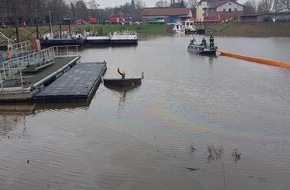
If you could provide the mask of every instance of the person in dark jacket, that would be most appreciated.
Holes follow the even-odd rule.
[[[209,40],[210,44],[210,48],[211,50],[214,49],[214,39],[212,35],[210,35],[210,39]]]

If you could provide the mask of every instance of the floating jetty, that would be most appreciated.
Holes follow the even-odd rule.
[[[44,69],[40,72],[33,73],[33,74],[29,72],[27,75],[23,72],[21,76],[17,75],[13,76],[1,81],[0,96],[0,102],[31,101],[35,95],[41,91],[53,81],[55,80],[65,72],[75,65],[80,58],[79,56],[69,56],[65,57],[58,57],[54,58],[53,63],[49,67]]]
[[[136,32],[134,31],[122,31],[120,32],[115,32],[109,35],[95,35],[95,36],[84,34],[85,35],[78,34],[77,36],[75,35],[74,34],[71,38],[69,34],[63,35],[59,35],[53,36],[53,34],[45,34],[43,38],[40,39],[40,42],[41,46],[48,47],[54,46],[69,45],[77,45],[81,46],[85,45],[92,46],[127,46],[131,45],[133,46],[138,45],[138,36]]]
[[[29,54],[30,50],[25,49],[31,45],[28,43],[19,48],[20,43],[14,48],[10,48],[8,52],[3,52],[3,55],[8,55],[8,59],[4,58],[0,65],[0,103],[10,102],[8,103],[17,102],[77,102],[89,100],[93,95],[101,81],[101,76],[106,72],[106,62],[82,63],[79,62],[80,58],[77,54],[78,46],[61,46],[51,47],[43,50],[37,49]],[[17,55],[21,52],[24,56],[18,57],[13,59],[13,55]]]
[[[49,86],[39,93],[34,96],[34,102],[78,102],[90,100],[94,94],[101,81],[101,76],[105,74],[106,68],[106,62],[90,62],[88,63],[78,63],[68,71],[56,80],[52,82]]]

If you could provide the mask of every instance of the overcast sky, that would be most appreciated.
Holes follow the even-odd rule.
[[[114,7],[121,5],[124,5],[126,2],[131,3],[131,0],[94,0],[100,5],[99,8]],[[141,1],[145,2],[147,8],[148,7],[154,7],[156,2],[160,0],[143,0]],[[238,0],[239,3],[242,4],[247,1],[245,0]],[[90,0],[83,0],[86,2],[92,1]],[[167,2],[170,2],[170,0],[167,0]]]

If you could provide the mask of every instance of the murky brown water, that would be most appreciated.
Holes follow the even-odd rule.
[[[288,190],[290,185],[290,84],[290,70],[277,68],[226,57],[211,58],[190,54],[185,50],[190,39],[187,35],[170,37],[150,38],[139,41],[138,47],[85,49],[81,54],[83,61],[106,61],[108,69],[105,77],[118,77],[117,68],[125,69],[127,76],[140,76],[143,71],[146,77],[138,88],[122,92],[106,88],[101,84],[90,104],[25,105],[9,107],[20,111],[14,112],[2,111],[0,115],[0,190],[21,189],[145,189],[221,189],[238,190],[251,189]],[[233,38],[217,37],[216,42],[220,49],[229,52],[290,62],[290,38]],[[235,148],[241,155],[239,159],[231,155]]]

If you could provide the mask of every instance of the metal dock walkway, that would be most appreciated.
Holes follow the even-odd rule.
[[[34,102],[74,102],[89,101],[93,96],[101,81],[101,77],[105,72],[107,68],[106,66],[106,62],[90,62],[86,63],[78,63],[65,73],[54,81],[42,91],[34,96]]]

